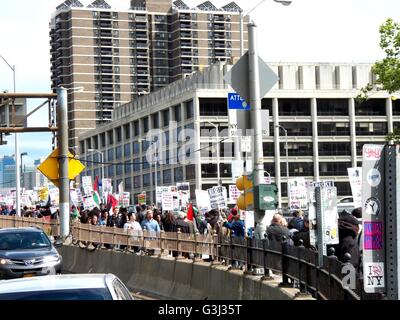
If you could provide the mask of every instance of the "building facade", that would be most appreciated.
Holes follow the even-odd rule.
[[[0,188],[15,188],[15,161],[14,157],[10,156],[5,156],[1,158],[0,159]]]
[[[217,184],[217,162],[216,133],[214,125],[218,126],[220,143],[219,156],[222,185],[227,186],[233,182],[231,165],[234,158],[234,143],[228,136],[228,121],[227,94],[234,91],[222,80],[230,65],[217,64],[184,80],[180,80],[156,92],[116,109],[113,122],[85,133],[79,138],[82,157],[87,166],[84,175],[100,176],[101,164],[99,155],[86,151],[94,148],[103,153],[105,176],[114,179],[114,187],[124,180],[125,189],[135,195],[146,190],[150,199],[155,185],[155,159],[157,159],[157,186],[169,185],[179,182],[190,182],[192,199],[195,189],[206,189]],[[263,139],[264,168],[278,185],[282,202],[287,202],[287,182],[286,161],[289,167],[289,177],[304,177],[310,181],[334,180],[339,197],[352,195],[346,168],[361,166],[362,158],[362,146],[366,143],[385,143],[385,136],[400,126],[400,100],[393,101],[387,92],[374,92],[366,102],[358,103],[356,98],[362,87],[373,80],[370,64],[294,64],[269,63],[270,67],[279,75],[280,80],[262,100],[262,108],[269,110],[270,136]],[[176,157],[188,154],[189,161],[183,163]],[[287,130],[287,142],[284,134],[278,125]],[[288,160],[285,148],[286,141],[288,146]],[[162,135],[155,144],[154,137]],[[251,153],[246,157],[251,160]]]
[[[104,0],[97,0],[85,7],[79,0],[68,0],[57,7],[50,24],[51,66],[53,88],[61,85],[72,90],[68,91],[69,142],[70,146],[76,146],[78,138],[82,133],[102,123],[111,121],[114,109],[135,99],[139,96],[154,91],[207,66],[217,61],[231,61],[240,56],[240,9],[233,1],[222,8],[217,8],[209,0],[191,9],[182,1],[160,0],[126,0],[127,11],[113,10]],[[243,45],[247,49],[247,30],[245,30]],[[244,17],[246,23],[249,17]]]

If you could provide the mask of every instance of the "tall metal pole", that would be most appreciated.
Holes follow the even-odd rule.
[[[253,154],[254,186],[258,186],[263,183],[264,172],[263,159],[262,131],[261,114],[261,102],[259,82],[259,59],[257,49],[257,37],[256,32],[257,28],[256,23],[252,22],[248,24],[249,46],[248,55],[249,53],[249,89],[251,112],[252,127],[254,131],[253,146]],[[264,212],[259,210],[254,210],[256,221],[261,219],[264,215]]]
[[[220,167],[220,142],[219,137],[218,126],[216,126],[216,137],[217,143],[217,174],[218,186],[222,185],[221,184]]]
[[[285,135],[285,141],[286,157],[286,166],[287,184],[288,186],[289,176],[289,165],[288,148],[288,140],[287,131],[288,130],[284,129]]]
[[[16,169],[16,216],[21,216],[20,192],[20,178],[21,180],[19,169],[20,164],[19,157],[19,138],[18,133],[15,133],[15,149]],[[16,83],[15,70],[16,68],[14,64],[12,68],[13,72],[13,83],[14,93],[16,93]]]
[[[155,157],[155,201],[156,207],[158,203],[157,202],[157,190],[158,186],[157,177],[157,154]]]
[[[68,167],[68,124],[67,101],[67,89],[60,87],[57,90],[57,115],[58,129],[57,142],[59,153],[58,162],[59,160],[59,181],[60,185],[59,190],[60,198],[60,202],[59,206],[60,210],[60,215],[61,237],[64,239],[69,236],[69,190]]]

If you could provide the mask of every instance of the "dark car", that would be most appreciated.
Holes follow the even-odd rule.
[[[52,274],[57,274],[61,272],[62,264],[62,257],[57,251],[55,247],[62,246],[62,242],[55,242],[53,245],[49,238],[40,228],[34,227],[29,227],[25,228],[8,228],[0,229],[0,279],[7,279],[45,275]]]

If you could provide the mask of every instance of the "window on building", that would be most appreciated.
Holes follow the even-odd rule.
[[[201,164],[201,173],[202,177],[206,178],[217,177],[217,164],[211,163],[207,163],[209,164]]]
[[[195,167],[195,165],[193,164],[189,165],[188,164],[185,168],[186,174],[186,180],[192,180],[196,178]]]
[[[115,127],[115,134],[117,143],[120,142],[121,142],[122,138],[122,134],[121,127],[117,127],[116,129]]]
[[[137,173],[141,171],[141,163],[140,158],[137,158],[133,160],[133,167],[134,173],[135,171]]]
[[[194,114],[194,111],[193,100],[189,100],[184,103],[185,107],[185,117],[186,119],[190,119],[193,118]]]
[[[349,114],[349,110],[348,99],[317,99],[317,115],[320,116],[348,116]]]
[[[337,196],[352,196],[351,187],[349,182],[336,182],[334,183],[337,189]]]
[[[319,122],[318,125],[318,135],[321,136],[349,136],[350,134],[350,129],[349,122],[335,122],[323,123]]]
[[[169,109],[164,110],[162,111],[163,123],[164,128],[165,126],[169,126],[170,118],[169,113]]]
[[[395,100],[393,101],[392,102],[392,112],[394,116],[399,116],[400,114],[400,100]]]
[[[124,124],[124,131],[125,139],[129,139],[130,137],[130,124],[126,124],[125,126]]]
[[[385,116],[386,114],[386,103],[385,99],[377,99],[371,98],[364,102],[360,103],[355,102],[355,115],[358,116]]]
[[[130,164],[130,161],[126,161],[125,163],[124,170],[125,174],[130,174],[132,170],[132,164]]]
[[[148,117],[144,117],[143,119],[142,117],[142,123],[143,133],[146,134],[149,130],[149,124]]]
[[[346,156],[350,156],[351,154],[351,146],[349,142],[320,142],[318,145],[318,149],[320,157],[321,156],[341,156],[339,155]]]
[[[172,180],[171,169],[165,169],[167,170],[163,170],[163,184],[167,184],[172,182]]]
[[[133,191],[132,190],[132,179],[130,178],[126,178],[124,181],[124,189],[128,191],[129,192]]]
[[[114,142],[113,135],[113,130],[109,130],[108,132],[107,130],[108,141],[109,146],[111,143],[111,146]]]
[[[368,135],[386,135],[387,133],[387,123],[385,122],[356,122],[355,127],[356,131],[356,135],[361,135],[359,136]]]
[[[352,166],[351,162],[321,162],[319,165],[319,169],[321,177],[322,176],[346,176],[348,175],[347,168],[352,167]]]
[[[298,162],[294,163],[289,163],[289,176],[314,176],[313,166],[312,162]],[[284,160],[282,158],[280,163],[281,169],[281,173],[282,177],[287,175],[286,166],[286,161],[282,161]]]
[[[114,149],[109,149],[107,152],[107,161],[113,161],[114,159]]]
[[[109,178],[113,178],[115,174],[114,173],[114,165],[110,165],[109,167],[108,165],[108,176]]]
[[[227,107],[227,99],[225,98],[201,98],[199,99],[200,105],[200,116],[227,116],[228,112]]]
[[[100,143],[102,148],[106,146],[106,138],[105,133],[101,133],[100,136]]]
[[[159,127],[159,114],[157,113],[155,113],[151,115],[152,121],[152,128],[154,129],[158,129]]]
[[[310,99],[279,99],[278,101],[279,115],[284,116],[310,116],[311,112]]]
[[[146,187],[150,186],[150,174],[148,173],[149,174],[144,174],[143,177],[143,187]]]
[[[136,141],[135,140],[132,144],[133,151],[133,155],[137,156],[138,154],[139,156],[140,150],[140,142]]]
[[[183,182],[183,167],[179,167],[174,169],[174,181],[177,182]]]
[[[291,156],[313,156],[313,147],[312,143],[291,142],[287,142],[288,151],[288,155]],[[281,157],[286,156],[286,143],[281,141],[280,146],[280,153]]]
[[[279,124],[287,130],[287,135],[290,136],[312,136],[312,123],[310,122],[290,122],[286,123],[281,123]],[[284,134],[281,129],[279,134],[284,135]]]
[[[180,122],[181,120],[181,105],[177,105],[173,107],[174,115],[174,119],[176,122]]]
[[[122,146],[119,146],[115,148],[115,154],[116,160],[118,160],[122,159]]]
[[[133,122],[134,134],[135,136],[139,136],[140,132],[139,121],[137,120]]]
[[[125,158],[127,158],[131,156],[131,147],[130,143],[128,143],[124,145],[124,154]]]
[[[133,178],[134,188],[141,188],[141,176],[136,176]]]
[[[146,157],[142,157],[142,166],[143,170],[149,169],[150,166],[148,161],[147,161]]]

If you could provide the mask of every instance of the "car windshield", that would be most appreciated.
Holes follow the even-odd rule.
[[[50,247],[51,243],[47,237],[43,232],[16,232],[15,231],[8,233],[0,233],[0,250],[6,250],[29,249],[35,249],[39,248]]]
[[[0,294],[0,300],[113,300],[111,295],[107,288],[88,288],[86,289],[78,289],[56,290],[48,290],[28,292],[20,292]]]

